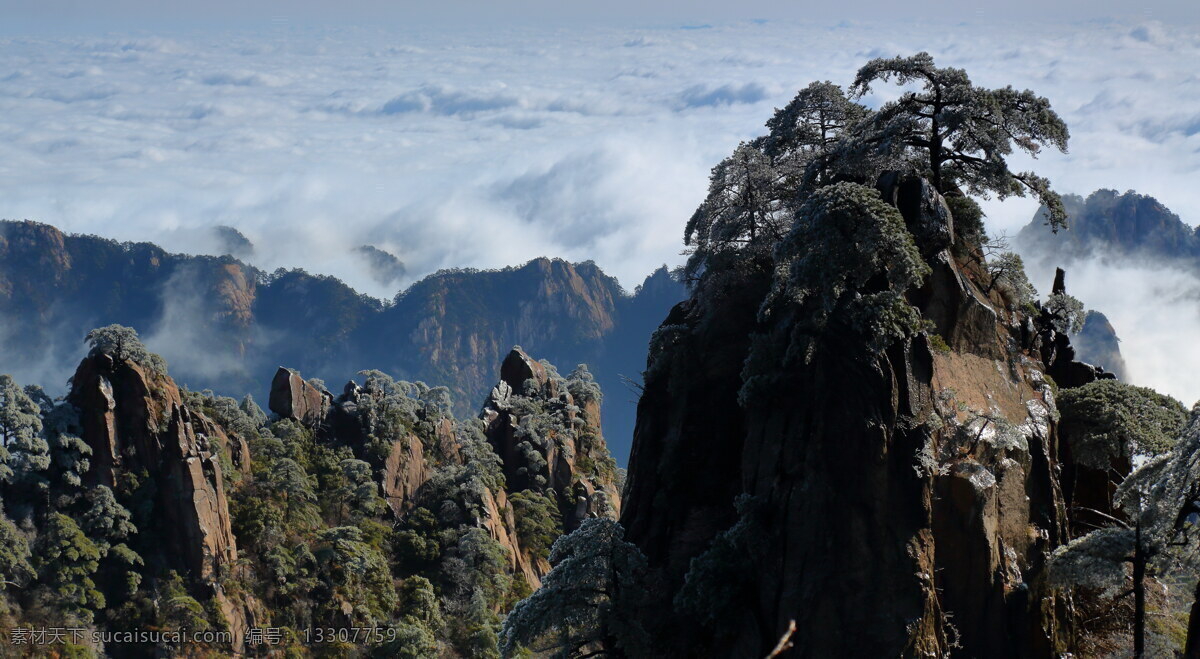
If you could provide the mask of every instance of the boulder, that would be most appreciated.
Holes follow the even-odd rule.
[[[510,352],[502,363],[500,375],[501,381],[507,384],[514,393],[523,393],[525,381],[533,379],[539,389],[545,386],[549,378],[545,368],[537,361],[528,356],[520,347],[516,346]]]
[[[883,200],[899,209],[922,254],[926,258],[951,246],[954,241],[954,228],[952,214],[945,200],[931,184],[923,178],[910,176],[902,177],[898,172],[886,172],[879,179],[876,185]]]
[[[297,420],[307,427],[315,428],[323,422],[332,402],[330,394],[315,388],[306,381],[296,372],[281,366],[277,371],[273,379],[269,399],[269,409],[283,418]]]

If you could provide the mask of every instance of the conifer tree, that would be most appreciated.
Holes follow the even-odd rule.
[[[919,84],[920,90],[904,92],[898,99],[884,104],[870,119],[870,131],[858,135],[857,154],[880,156],[894,163],[907,161],[921,173],[926,173],[938,191],[945,192],[957,185],[976,195],[996,194],[1000,199],[1032,193],[1048,209],[1047,223],[1055,230],[1066,226],[1066,210],[1059,195],[1051,190],[1048,180],[1032,172],[1012,172],[1005,159],[1017,149],[1035,157],[1045,145],[1066,152],[1069,135],[1068,127],[1051,108],[1048,100],[1029,90],[1018,91],[1010,87],[990,89],[975,86],[963,69],[937,67],[925,51],[909,57],[877,58],[861,67],[851,88],[854,98],[867,94],[874,83],[894,81],[901,85]]]

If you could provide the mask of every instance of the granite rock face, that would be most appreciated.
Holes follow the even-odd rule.
[[[546,494],[557,502],[565,530],[573,530],[587,517],[619,515],[620,499],[614,466],[601,433],[599,389],[593,381],[574,381],[560,377],[548,363],[538,361],[517,347],[500,363],[500,376],[479,417],[487,445],[498,457],[504,477],[503,486],[481,490],[480,513],[475,522],[505,549],[511,572],[536,589],[550,567],[544,556],[536,555],[522,545],[510,495],[529,489]],[[271,409],[281,416],[298,420],[314,430],[317,440],[350,447],[357,455],[368,456],[367,445],[383,445],[387,455],[375,465],[381,491],[395,521],[402,522],[416,506],[437,506],[426,499],[427,486],[440,469],[467,466],[472,457],[464,449],[460,433],[472,431],[463,427],[480,421],[454,421],[446,416],[416,412],[420,432],[409,430],[395,435],[380,430],[378,413],[397,392],[349,381],[335,400],[310,385],[294,370],[280,367],[272,387]],[[581,397],[578,401],[571,392],[572,386]],[[536,436],[536,449],[528,442]],[[408,382],[395,386],[417,387]]]
[[[420,487],[430,479],[431,469],[424,455],[423,445],[419,438],[410,435],[401,440],[392,443],[391,450],[385,462],[382,477],[382,489],[384,498],[395,515],[401,516],[410,508]]]
[[[784,313],[765,318],[757,313],[770,281],[738,281],[738,288],[680,304],[667,317],[651,345],[621,520],[629,539],[642,549],[663,586],[651,596],[662,611],[709,591],[705,606],[722,610],[720,630],[699,629],[687,614],[667,614],[657,632],[665,655],[685,656],[701,647],[715,656],[762,657],[774,646],[791,619],[797,623],[792,654],[798,657],[875,656],[1052,657],[1071,650],[1072,608],[1068,597],[1047,587],[1043,570],[1049,552],[1068,540],[1068,516],[1059,480],[1061,455],[1051,371],[1061,387],[1109,376],[1101,369],[1077,362],[1069,341],[981,285],[981,270],[951,253],[952,221],[941,219],[946,203],[927,185],[894,183],[884,198],[899,208],[932,270],[923,287],[908,294],[945,342],[943,346],[920,334],[872,355],[853,337],[831,336],[803,362],[755,367],[746,357],[764,345],[788,345],[798,321]],[[739,543],[748,568],[732,583],[700,589],[694,561],[702,562],[718,538]],[[750,374],[769,388],[745,389]],[[733,534],[753,520],[749,539]]]
[[[951,246],[955,239],[953,218],[947,203],[927,180],[913,176],[901,176],[895,172],[888,172],[881,176],[876,186],[884,201],[898,208],[902,213],[919,249],[926,258]]]
[[[306,381],[298,373],[281,366],[277,371],[272,382],[269,400],[269,409],[281,417],[299,421],[307,427],[314,428],[323,422],[329,409],[332,399],[328,392],[318,390]]]
[[[212,421],[183,403],[178,387],[170,377],[134,362],[99,353],[83,360],[73,378],[69,400],[79,411],[83,437],[94,453],[87,477],[93,483],[115,488],[123,474],[148,476],[154,483],[154,518],[165,541],[161,555],[188,580],[194,592],[206,599],[215,597],[233,631],[248,629],[245,617],[248,607],[230,600],[223,593],[219,582],[230,574],[238,557],[218,453],[223,446],[248,465],[248,450],[240,439],[236,444]],[[235,633],[234,649],[242,647],[243,636]]]
[[[481,412],[488,441],[503,461],[507,486],[510,491],[529,489],[553,492],[557,498],[565,530],[572,530],[589,517],[619,515],[620,497],[613,472],[604,469],[609,457],[600,426],[600,399],[583,395],[579,401],[570,392],[571,384],[554,374],[518,347],[514,347],[503,361],[500,382],[494,387]]]

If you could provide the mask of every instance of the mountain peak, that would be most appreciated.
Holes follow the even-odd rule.
[[[1022,252],[1034,255],[1054,253],[1057,258],[1086,256],[1095,253],[1105,253],[1200,263],[1200,233],[1155,198],[1132,191],[1122,193],[1109,189],[1099,189],[1085,198],[1075,195],[1066,195],[1063,200],[1070,218],[1068,230],[1054,233],[1044,224],[1044,208],[1017,234],[1016,242]]]

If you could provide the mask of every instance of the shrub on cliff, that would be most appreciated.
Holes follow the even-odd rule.
[[[546,558],[554,541],[562,534],[562,523],[558,505],[550,495],[530,490],[513,493],[509,498],[516,521],[516,529],[522,548],[528,551],[531,555]]]
[[[1051,315],[1051,324],[1058,333],[1073,334],[1081,331],[1086,318],[1086,313],[1082,301],[1064,292],[1055,292],[1050,295],[1045,305],[1045,309]]]
[[[648,640],[641,616],[640,599],[645,593],[646,559],[635,545],[623,540],[624,531],[620,524],[608,519],[593,518],[587,520],[574,532],[558,539],[551,550],[550,559],[555,568],[544,578],[542,588],[513,608],[505,621],[501,635],[501,650],[505,657],[515,656],[523,647],[564,656],[578,656],[582,648],[595,644],[608,652],[633,656],[648,656]]]
[[[1134,596],[1134,656],[1146,656],[1147,646],[1157,641],[1147,629],[1147,578],[1173,574],[1194,575],[1200,572],[1200,407],[1196,408],[1175,447],[1150,460],[1123,481],[1114,496],[1123,518],[1110,518],[1111,525],[1092,532],[1055,551],[1048,568],[1052,582],[1062,585],[1081,585],[1101,589],[1110,597]],[[1164,429],[1176,425],[1174,401],[1164,404],[1169,409],[1133,410],[1114,399],[1118,410],[1104,414],[1107,424],[1122,431],[1097,433],[1097,440],[1126,443],[1137,439],[1161,446]],[[1196,584],[1187,644],[1192,653],[1200,649],[1200,584]],[[1148,408],[1161,408],[1163,402],[1139,392],[1132,395]],[[1099,397],[1088,395],[1089,404]],[[1092,413],[1100,408],[1090,406]]]
[[[762,309],[765,317],[778,312],[780,305],[793,304],[804,310],[795,317],[807,335],[816,339],[830,331],[839,332],[848,329],[863,337],[871,349],[878,350],[898,339],[913,335],[922,328],[920,313],[905,299],[905,291],[919,285],[929,271],[896,208],[883,202],[875,189],[850,183],[840,183],[819,189],[802,206],[792,230],[776,249],[777,272],[774,290]],[[813,342],[797,347],[811,352]]]
[[[1115,459],[1147,458],[1167,452],[1174,446],[1187,421],[1188,413],[1183,404],[1174,398],[1145,387],[1140,387],[1113,380],[1099,380],[1080,387],[1063,390],[1057,400],[1063,424],[1069,432],[1064,433],[1071,441],[1071,450],[1075,461],[1093,468],[1107,470]]]
[[[137,332],[132,328],[115,324],[91,330],[84,339],[90,346],[89,356],[106,354],[118,360],[129,360],[160,375],[167,375],[167,365],[165,360],[160,356],[147,350],[140,340]]]

